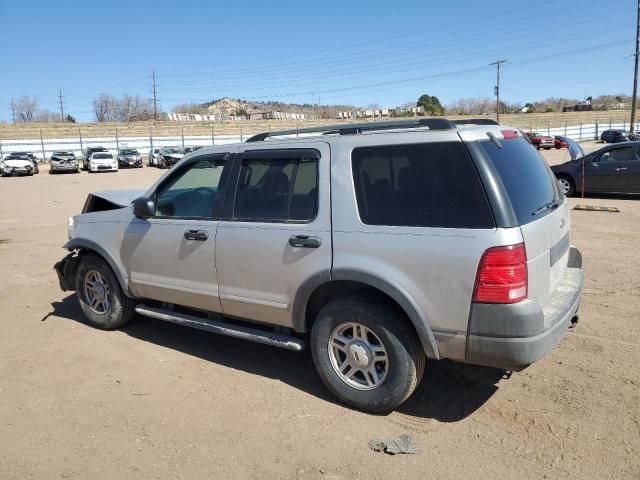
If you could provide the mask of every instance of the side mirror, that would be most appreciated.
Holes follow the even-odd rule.
[[[152,199],[145,197],[139,197],[134,201],[133,208],[133,212],[136,217],[142,219],[147,219],[151,217],[155,214],[155,205]]]

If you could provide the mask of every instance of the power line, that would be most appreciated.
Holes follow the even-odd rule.
[[[63,97],[62,93],[60,88],[59,90],[58,95],[60,109],[61,115],[61,121],[63,122],[65,121],[64,110],[63,104],[67,102],[63,102],[64,95]]]
[[[497,72],[497,79],[495,88],[496,104],[496,120],[499,124],[500,110],[500,65],[507,62],[505,60],[498,60],[489,64],[491,66],[495,65]]]

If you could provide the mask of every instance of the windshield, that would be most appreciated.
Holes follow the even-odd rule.
[[[547,211],[539,208],[559,200],[553,175],[546,163],[533,146],[523,138],[519,137],[514,139],[501,140],[499,145],[488,140],[480,142],[484,150],[489,156],[505,187],[511,202],[519,224],[524,225],[541,217]]]
[[[138,151],[134,149],[122,149],[121,152],[122,155],[138,155]]]
[[[180,149],[176,148],[167,148],[163,149],[163,151],[164,154],[181,154],[182,152]]]
[[[111,154],[109,153],[97,153],[93,154],[93,156],[94,159],[111,159],[113,158]]]

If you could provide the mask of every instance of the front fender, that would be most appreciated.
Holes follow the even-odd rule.
[[[83,238],[74,238],[65,243],[64,248],[70,251],[75,250],[87,250],[92,251],[99,255],[108,263],[115,275],[124,293],[129,297],[133,297],[129,289],[128,276],[125,269],[102,247],[92,240]]]

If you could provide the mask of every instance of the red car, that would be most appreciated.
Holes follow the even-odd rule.
[[[555,147],[554,137],[542,135],[541,133],[535,132],[527,132],[526,135],[534,146],[538,149],[543,148],[548,150]]]
[[[554,144],[556,149],[567,148],[568,148],[568,144],[566,142],[562,141],[560,137],[556,136],[554,138]]]

